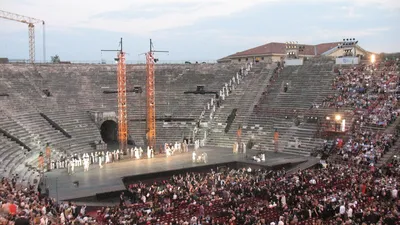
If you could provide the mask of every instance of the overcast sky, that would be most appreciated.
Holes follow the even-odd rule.
[[[112,60],[114,53],[101,54],[100,49],[114,49],[118,47],[119,38],[123,37],[128,60],[132,61],[145,60],[139,54],[148,50],[148,39],[152,37],[156,50],[169,50],[170,54],[158,54],[160,60],[214,60],[233,53],[270,42],[298,41],[307,44],[315,44],[325,42],[333,42],[352,37],[356,38],[361,46],[367,50],[375,52],[400,52],[400,0],[231,0],[67,0],[0,0],[0,10],[8,11],[44,20],[46,24],[47,61],[53,55],[58,54],[62,60],[81,61]],[[0,57],[7,57],[11,59],[28,59],[28,29],[26,24],[0,19]],[[36,58],[42,61],[42,26],[38,24],[36,28]]]

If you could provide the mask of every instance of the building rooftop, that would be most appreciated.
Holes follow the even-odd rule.
[[[271,43],[266,44],[253,48],[230,55],[223,58],[233,58],[249,56],[270,55],[285,55],[286,53],[286,43],[271,42]],[[316,45],[303,45],[305,46],[304,50],[299,54],[303,55],[320,55],[325,52],[336,47],[337,47],[340,42],[332,42],[330,43],[323,43]]]

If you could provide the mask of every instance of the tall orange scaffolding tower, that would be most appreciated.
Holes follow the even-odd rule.
[[[146,70],[147,74],[146,79],[146,112],[147,116],[146,120],[147,124],[147,132],[146,130],[147,144],[149,146],[156,147],[156,121],[155,98],[155,74],[154,65],[159,60],[155,58],[154,55],[155,52],[161,52],[168,53],[168,51],[158,51],[154,50],[154,48],[151,38],[150,41],[150,49],[148,53],[146,53]]]
[[[119,45],[120,49],[118,50],[100,50],[103,51],[108,51],[118,52],[116,60],[118,64],[117,65],[117,73],[118,105],[118,133],[119,149],[126,155],[127,145],[128,134],[127,109],[126,86],[126,69],[125,54],[126,54],[123,50],[123,43],[121,37]]]

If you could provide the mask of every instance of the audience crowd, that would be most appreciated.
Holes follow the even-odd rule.
[[[27,188],[18,186],[15,179],[2,178],[0,186],[0,224],[64,224],[124,224],[189,225],[212,224],[242,225],[331,224],[393,225],[400,224],[400,200],[398,193],[400,182],[400,165],[396,160],[387,166],[375,169],[376,162],[394,145],[398,137],[397,133],[385,133],[365,128],[372,126],[386,127],[398,117],[396,92],[399,84],[397,64],[382,64],[366,65],[342,70],[332,85],[340,94],[325,99],[324,105],[330,107],[355,109],[354,125],[346,141],[338,143],[337,148],[344,161],[337,163],[332,161],[310,169],[289,173],[284,170],[272,171],[247,168],[235,169],[224,168],[206,173],[194,173],[178,174],[160,181],[146,181],[129,184],[126,192],[121,193],[119,206],[111,207],[104,207],[98,210],[96,215],[88,213],[86,206],[78,206],[69,202],[57,204],[55,200],[48,197],[31,185]]]
[[[335,78],[332,87],[339,92],[334,96],[327,97],[323,102],[323,106],[342,108],[350,108],[354,109],[359,118],[359,122],[361,126],[377,126],[386,127],[397,117],[399,112],[397,108],[398,100],[397,92],[400,88],[399,66],[395,63],[383,64],[385,63],[375,63],[377,64],[365,65],[361,65],[356,67],[343,69],[339,70],[339,75]]]
[[[394,144],[398,137],[397,132],[389,133],[377,132],[375,128],[385,128],[393,122],[398,117],[398,99],[397,92],[400,86],[399,66],[395,62],[379,63],[368,65],[365,64],[355,67],[338,70],[339,74],[335,79],[333,83],[333,88],[339,92],[336,96],[331,96],[325,99],[323,105],[328,107],[345,108],[349,108],[354,109],[353,127],[349,135],[349,138],[344,145],[338,145],[340,155],[342,155],[344,160],[349,160],[353,163],[374,166],[377,162]]]
[[[162,182],[151,184],[138,183],[130,185],[129,190],[132,205],[128,204],[121,198],[121,206],[99,210],[99,219],[105,223],[126,224],[292,224],[399,224],[400,212],[400,199],[397,197],[400,171],[398,167],[370,172],[368,168],[358,167],[350,167],[340,164],[332,164],[325,167],[305,170],[289,175],[282,171],[271,171],[246,169],[218,171],[204,174],[190,173],[183,175],[176,175]]]

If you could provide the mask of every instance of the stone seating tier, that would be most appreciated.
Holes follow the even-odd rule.
[[[214,125],[212,129],[213,134],[207,142],[213,145],[228,147],[232,147],[237,138],[237,127],[241,124],[243,128],[242,131],[242,141],[246,142],[251,139],[256,143],[255,148],[274,150],[273,137],[274,130],[278,129],[280,133],[280,145],[279,149],[284,152],[305,155],[309,155],[312,149],[318,146],[322,143],[322,139],[314,138],[316,131],[316,125],[312,124],[304,123],[297,127],[294,124],[293,120],[282,118],[282,115],[270,114],[271,110],[287,109],[290,110],[297,109],[302,110],[309,109],[313,103],[321,103],[324,97],[333,93],[331,86],[334,76],[331,72],[333,67],[333,62],[329,61],[319,61],[312,60],[307,62],[302,66],[295,66],[285,67],[281,73],[270,80],[265,80],[266,86],[263,92],[256,101],[258,101],[256,110],[249,115],[237,114],[235,121],[241,121],[233,125],[228,133],[224,134],[225,121],[230,112],[230,109],[234,106],[240,109],[241,105],[236,104],[237,98],[234,93],[226,99],[224,105],[231,105],[228,110],[220,109],[215,118]],[[302,143],[299,147],[292,147],[288,143],[293,142],[295,137]],[[285,83],[288,83],[288,91],[285,93],[283,89]],[[321,113],[320,117],[324,117],[325,113]],[[247,96],[252,92],[246,92]],[[246,104],[243,108],[249,108]]]
[[[80,153],[94,150],[92,143],[101,139],[99,129],[90,118],[86,111],[117,111],[117,94],[103,94],[104,90],[116,90],[116,65],[96,65],[74,64],[67,65],[49,64],[34,65],[16,64],[5,64],[0,67],[0,92],[9,94],[0,98],[1,114],[6,116],[0,118],[0,127],[8,131],[28,146],[33,149],[32,153],[21,161],[20,165],[27,163],[33,166],[37,165],[37,154],[44,149],[46,143],[50,142],[56,156],[61,153]],[[166,65],[156,65],[156,107],[157,117],[160,118],[169,113],[174,117],[197,120],[204,108],[206,102],[210,100],[213,96],[209,94],[204,95],[184,94],[185,91],[195,91],[197,85],[204,85],[207,91],[219,91],[225,83],[229,81],[239,70],[242,65],[230,64]],[[140,86],[144,93],[127,93],[128,106],[128,120],[137,119],[142,120],[146,118],[146,90],[145,86],[146,74],[145,65],[127,65],[127,90],[132,89],[136,86]],[[178,128],[164,127],[163,122],[159,121],[157,125],[158,144],[179,141],[184,133],[190,133],[194,126],[191,122]],[[135,139],[145,134],[145,125],[138,129],[133,121],[128,121],[128,127]],[[38,113],[43,113],[65,130],[72,136],[71,140],[54,128]],[[52,96],[46,97],[41,90],[48,90]],[[3,155],[9,157],[8,152]],[[0,154],[4,153],[1,147]],[[5,152],[10,150],[4,148]]]

